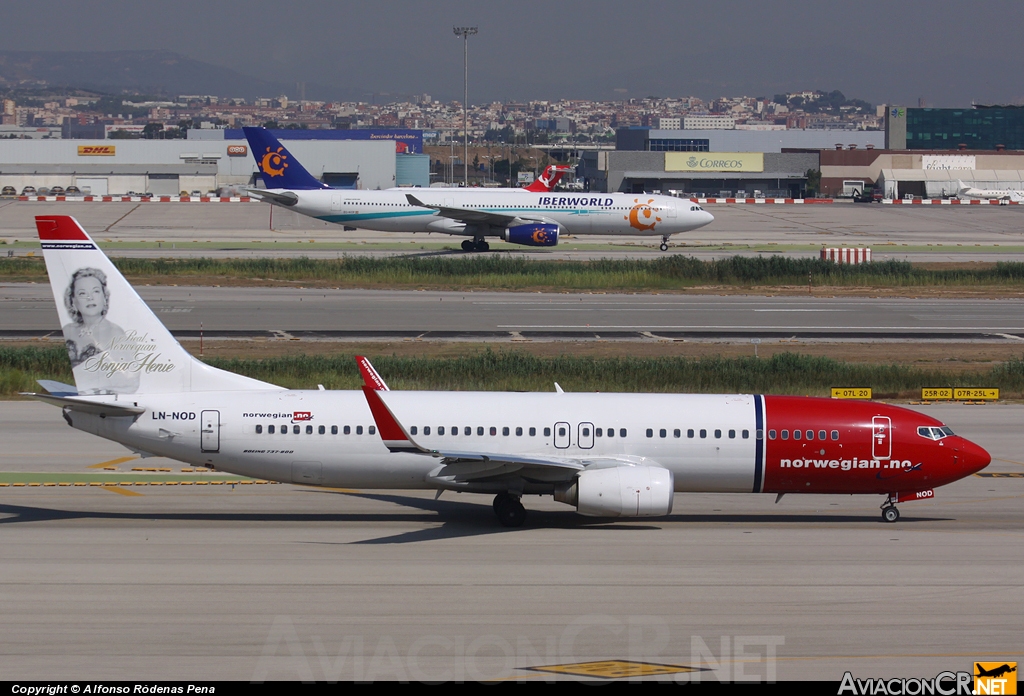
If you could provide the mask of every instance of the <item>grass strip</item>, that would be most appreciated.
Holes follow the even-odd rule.
[[[832,387],[872,387],[876,398],[917,398],[924,387],[975,387],[1000,388],[1002,399],[1024,399],[1024,355],[984,369],[954,371],[926,369],[906,365],[856,363],[794,353],[780,353],[768,358],[740,357],[710,357],[602,358],[575,356],[542,357],[515,350],[489,351],[461,357],[374,357],[374,363],[391,388],[415,390],[552,391],[555,380],[568,391],[692,393],[768,393],[828,396]],[[353,355],[297,355],[262,359],[209,359],[208,364],[289,388],[310,389],[321,383],[328,389],[358,389],[362,383]],[[62,346],[39,348],[0,348],[0,395],[11,396],[20,391],[37,391],[36,378],[72,382],[69,364]]]
[[[797,285],[880,287],[963,286],[1020,285],[1024,279],[1024,262],[999,262],[979,268],[939,268],[895,260],[859,265],[841,265],[818,259],[775,256],[700,260],[690,256],[672,255],[652,260],[632,259],[577,261],[551,261],[493,255],[468,257],[417,257],[313,259],[307,257],[287,259],[150,259],[122,258],[112,260],[121,272],[133,279],[211,277],[333,284],[346,287],[437,288],[472,288],[502,290],[525,290],[554,287],[574,291],[628,291],[643,292],[677,290],[706,285],[747,286]],[[0,258],[0,279],[44,279],[45,267],[40,258]]]

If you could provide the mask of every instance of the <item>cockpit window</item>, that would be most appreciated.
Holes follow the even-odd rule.
[[[948,427],[936,427],[920,426],[917,430],[919,435],[927,439],[938,440],[954,435],[953,431]]]

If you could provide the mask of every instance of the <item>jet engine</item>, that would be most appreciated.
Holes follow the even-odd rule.
[[[626,517],[659,516],[671,514],[674,495],[674,481],[672,472],[664,468],[648,466],[618,466],[609,468],[585,470],[569,485],[555,492],[555,500],[576,506],[578,512],[584,516],[607,517]]]
[[[506,242],[523,245],[543,247],[552,247],[557,245],[559,234],[559,225],[555,224],[535,223],[529,223],[507,227],[504,236]]]

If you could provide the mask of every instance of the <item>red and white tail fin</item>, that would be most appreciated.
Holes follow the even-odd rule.
[[[273,385],[214,368],[196,360],[184,350],[75,219],[69,216],[36,216],[36,225],[76,384],[79,394],[117,394],[280,389]]]
[[[549,192],[553,190],[564,174],[572,171],[573,167],[566,165],[549,165],[535,181],[528,186],[524,187],[524,190],[532,192]]]
[[[384,382],[368,359],[362,356],[355,356],[364,382],[362,389],[382,440],[391,452],[427,453],[428,451],[421,447],[411,439],[410,435],[393,414],[381,398],[381,393],[389,390]]]

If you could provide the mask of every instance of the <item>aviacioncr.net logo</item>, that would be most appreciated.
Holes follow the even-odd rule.
[[[281,154],[284,149],[283,146],[272,152],[270,147],[266,147],[266,154],[261,158],[260,165],[261,171],[268,176],[275,177],[283,175],[285,169],[289,166],[285,160],[289,157],[285,154]]]
[[[629,221],[630,226],[640,231],[653,230],[661,218],[657,216],[655,211],[650,204],[654,202],[654,199],[649,199],[646,204],[639,202],[639,199],[634,199],[635,205],[631,208],[628,216],[624,216],[624,219]]]

